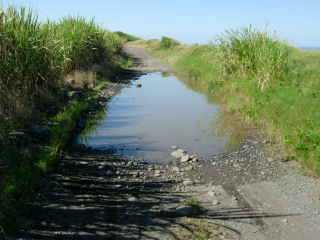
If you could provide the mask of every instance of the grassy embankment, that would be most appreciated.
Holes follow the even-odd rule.
[[[208,91],[227,106],[227,111],[239,113],[246,119],[264,129],[267,136],[281,144],[285,151],[285,160],[297,159],[302,162],[306,169],[318,175],[320,174],[320,112],[319,108],[320,98],[320,52],[313,52],[303,51],[290,46],[265,32],[260,32],[249,28],[238,31],[231,31],[220,37],[216,44],[185,46],[172,40],[172,44],[168,44],[168,39],[144,41],[137,41],[136,44],[147,48],[155,55],[173,66],[177,74],[203,89]]]
[[[120,55],[123,42],[127,40],[117,34],[104,30],[93,22],[80,18],[69,17],[57,22],[40,23],[32,11],[25,9],[9,8],[0,10],[0,164],[5,167],[1,172],[0,205],[0,230],[10,231],[15,229],[19,222],[20,203],[30,200],[39,183],[41,176],[53,168],[56,163],[62,149],[67,145],[75,130],[79,119],[93,104],[97,104],[101,87],[106,84],[106,79],[112,79],[126,60]]]

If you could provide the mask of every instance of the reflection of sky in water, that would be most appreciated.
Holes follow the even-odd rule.
[[[205,158],[213,154],[223,151],[227,141],[227,136],[217,136],[214,131],[213,120],[217,115],[218,111],[217,106],[208,102],[205,96],[188,89],[184,84],[172,76],[164,77],[159,73],[151,73],[141,77],[138,81],[142,83],[142,88],[137,88],[133,86],[123,89],[119,95],[113,98],[109,104],[105,119],[99,123],[95,131],[84,137],[80,141],[92,147],[105,149],[112,148],[118,152],[130,156],[137,156],[150,161],[163,161],[168,160],[172,145],[176,145],[190,152],[195,152]]]

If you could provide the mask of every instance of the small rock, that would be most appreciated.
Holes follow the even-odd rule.
[[[140,84],[139,82],[136,86],[138,87],[136,88],[141,88],[142,86],[141,82]]]
[[[177,207],[175,212],[177,216],[188,216],[192,215],[194,211],[192,207],[193,206],[179,206],[181,207]]]
[[[286,218],[282,219],[282,222],[285,224],[289,223],[288,222],[288,220],[289,219]]]
[[[175,157],[176,159],[180,159],[181,158],[185,155],[185,151],[181,149],[177,149],[177,150],[171,153],[171,156]]]
[[[138,199],[135,197],[129,197],[128,200],[130,202],[136,202]]]
[[[189,167],[188,165],[185,169],[185,171],[189,171],[193,170],[193,166],[191,164]]]
[[[216,206],[220,204],[221,203],[217,200],[213,200],[212,205]]]
[[[209,191],[208,194],[211,198],[212,197],[216,196],[216,193],[213,191]]]
[[[185,163],[191,160],[190,155],[186,154],[182,156],[180,161],[182,162],[180,163]]]
[[[157,177],[161,176],[161,171],[160,170],[156,170],[154,176]]]

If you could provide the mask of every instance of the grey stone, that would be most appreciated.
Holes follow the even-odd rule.
[[[219,201],[215,199],[215,200],[212,201],[212,204],[215,206],[219,205],[221,203]]]
[[[184,154],[181,158],[181,163],[185,163],[191,160],[190,155],[186,154]]]
[[[178,216],[191,216],[194,212],[194,210],[192,206],[179,206],[181,207],[177,207],[175,213]]]
[[[128,200],[130,202],[136,202],[138,199],[135,197],[129,197]]]
[[[185,154],[185,151],[181,149],[177,149],[177,150],[171,153],[171,157],[172,156],[177,159],[178,159],[182,158]]]

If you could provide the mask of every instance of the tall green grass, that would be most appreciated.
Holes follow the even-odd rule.
[[[137,43],[147,48],[154,54],[172,65],[177,73],[188,82],[214,96],[227,107],[227,111],[241,113],[243,117],[264,129],[266,135],[281,143],[285,150],[285,154],[281,157],[287,159],[296,159],[302,162],[307,168],[320,175],[320,111],[318,106],[320,101],[320,52],[306,52],[292,47],[268,33],[255,30],[251,28],[247,28],[237,31],[229,31],[220,37],[215,44],[187,46],[182,44],[168,49],[161,48],[161,41],[154,42]]]
[[[64,85],[63,76],[77,69],[88,69],[96,64],[107,64],[110,68],[114,62],[115,55],[119,54],[123,41],[118,35],[105,30],[90,20],[79,17],[69,17],[57,22],[40,23],[36,15],[31,10],[24,8],[18,9],[11,6],[6,9],[2,9],[0,15],[0,117],[8,117],[12,119],[27,118],[31,116],[35,110],[39,109],[39,105],[45,104]]]
[[[41,26],[36,16],[29,10],[24,8],[18,9],[10,7],[0,13],[0,32],[1,36],[0,41],[0,114],[6,116],[17,116],[21,117],[30,114],[36,103],[42,95],[46,96],[52,88],[58,86],[61,79],[61,68],[62,64],[57,60],[57,56],[50,37],[50,33],[46,31],[42,31]]]
[[[274,81],[280,81],[284,80],[288,72],[288,59],[289,47],[280,41],[274,39],[266,32],[260,32],[255,30],[250,27],[239,31],[229,31],[223,36],[219,38],[219,48],[221,55],[220,59],[223,69],[224,78],[231,78],[235,75],[238,77],[242,77],[255,79],[260,89],[263,90]]]

